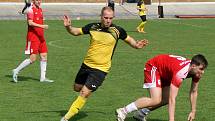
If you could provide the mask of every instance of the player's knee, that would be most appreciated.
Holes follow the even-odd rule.
[[[36,61],[36,57],[31,57],[33,58],[30,58],[31,63],[34,63]]]
[[[154,104],[155,105],[161,104],[162,100],[161,98],[154,98],[152,99]]]
[[[87,98],[90,96],[91,92],[90,90],[83,90],[83,88],[80,92],[80,96]]]
[[[37,59],[37,55],[35,54],[31,54],[30,57],[31,63],[34,63]]]
[[[80,92],[81,88],[78,87],[74,87],[74,91],[79,92]]]
[[[78,84],[74,84],[74,91],[79,92],[80,92],[83,87],[83,85]]]
[[[42,61],[47,61],[47,55],[40,55],[41,62]]]
[[[80,92],[80,96],[87,98],[91,95],[92,91],[93,90],[91,90],[85,86],[84,85]]]

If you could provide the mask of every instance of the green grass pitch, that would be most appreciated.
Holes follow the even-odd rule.
[[[146,34],[138,33],[134,30],[141,20],[114,20],[115,23],[125,28],[131,36],[138,40],[145,38],[149,40],[150,44],[145,49],[135,50],[120,40],[114,53],[111,70],[103,84],[89,99],[83,109],[71,121],[115,121],[115,109],[124,106],[142,96],[148,95],[146,90],[142,89],[143,79],[143,71],[144,63],[150,58],[158,54],[165,53],[180,55],[190,58],[195,54],[200,53],[204,54],[208,58],[209,66],[200,83],[197,110],[196,121],[214,121],[215,98],[214,93],[215,82],[214,77],[215,71],[215,35],[214,33],[215,19],[177,19],[173,20],[148,20],[146,27]],[[21,72],[19,76],[19,82],[15,83],[11,82],[12,78],[11,72],[25,57],[24,53],[26,30],[26,21],[0,21],[0,99],[0,121],[59,121],[61,117],[65,114],[71,104],[76,98],[78,94],[72,90],[74,79],[85,55],[89,44],[89,36],[87,35],[77,37],[69,35],[64,28],[62,21],[46,21],[49,27],[45,34],[49,50],[47,74],[48,78],[55,80],[55,82],[51,84],[39,82],[40,70],[38,61]],[[184,81],[177,98],[176,113],[176,121],[186,121],[190,108],[188,95],[190,86],[190,79]],[[167,107],[164,107],[152,112],[149,117],[148,121],[167,121],[168,118]],[[90,22],[95,22],[95,20],[81,20],[79,21],[73,21],[73,25],[80,27]],[[131,114],[125,121],[134,121]]]

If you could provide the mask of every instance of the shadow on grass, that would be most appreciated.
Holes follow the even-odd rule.
[[[80,111],[79,113],[69,120],[70,121],[76,121],[86,118],[88,115],[88,113],[83,111]],[[67,110],[61,110],[63,111],[59,111],[60,116],[63,117],[67,112]]]
[[[91,114],[92,113],[96,114],[94,113],[106,115],[106,113],[99,111],[81,111],[71,119],[68,121],[79,121],[81,119],[87,118],[87,116]],[[52,112],[59,113],[59,116],[62,117],[67,113],[67,110],[61,110],[57,111],[42,111],[28,112],[24,112],[27,113],[37,113]]]
[[[41,81],[37,78],[30,77],[22,76],[18,76],[18,81],[28,81],[30,80]],[[13,75],[5,75],[5,77],[10,78],[10,82],[13,82]]]
[[[167,120],[155,119],[149,119],[148,117],[147,121],[169,121]],[[137,121],[132,117],[127,117],[125,121]]]

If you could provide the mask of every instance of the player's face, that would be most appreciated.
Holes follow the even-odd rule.
[[[204,66],[202,65],[196,66],[198,65],[193,64],[191,67],[191,71],[190,69],[189,75],[199,78],[201,78],[204,73]]]
[[[103,16],[102,14],[101,19],[102,27],[106,27],[104,28],[109,27],[111,26],[114,15],[113,16],[113,11],[109,10],[106,10],[103,12]]]
[[[40,6],[41,2],[41,0],[33,0],[33,2],[38,8]]]

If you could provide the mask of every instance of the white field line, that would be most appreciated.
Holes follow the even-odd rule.
[[[53,40],[48,42],[48,46],[49,45],[53,47],[55,47],[61,49],[70,49],[71,47],[66,46],[62,46],[55,44],[65,40],[70,40],[68,39],[64,39],[62,40]]]

